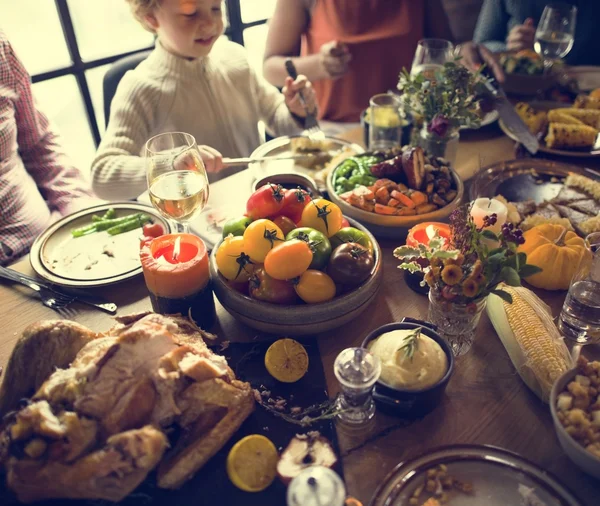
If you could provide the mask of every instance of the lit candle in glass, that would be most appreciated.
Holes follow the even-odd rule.
[[[406,245],[412,247],[416,247],[420,244],[428,246],[430,241],[436,234],[448,244],[451,237],[451,231],[448,224],[436,222],[424,222],[415,226],[409,230],[406,241]]]
[[[210,281],[208,252],[204,243],[199,237],[191,234],[171,234],[164,235],[142,244],[140,253],[140,257],[144,276],[154,311],[163,314],[175,314],[179,313],[185,316],[191,316],[198,326],[204,329],[208,329],[213,325],[215,318],[215,306]]]
[[[500,233],[502,225],[507,221],[508,208],[503,203],[496,199],[482,198],[477,198],[472,204],[470,214],[477,228],[484,228],[492,232],[496,234]],[[484,218],[493,214],[496,214],[497,220],[493,226],[484,227]]]

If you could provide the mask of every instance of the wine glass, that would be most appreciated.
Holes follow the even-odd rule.
[[[554,61],[564,58],[570,51],[573,45],[575,32],[577,9],[575,6],[565,3],[559,2],[546,5],[544,9],[535,33],[534,42],[535,51],[544,59],[544,67],[547,71],[551,67]]]
[[[450,41],[442,39],[427,38],[419,41],[415,53],[411,69],[411,75],[423,74],[428,79],[433,79],[436,71],[440,69],[445,63],[453,59],[454,46]]]
[[[195,140],[192,135],[180,132],[170,132],[157,135],[147,141],[145,148],[146,169],[150,200],[154,207],[166,218],[175,223],[175,230],[185,233],[189,233],[189,221],[203,209],[208,199],[209,191],[209,185],[205,167]]]

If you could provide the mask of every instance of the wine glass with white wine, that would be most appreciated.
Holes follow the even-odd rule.
[[[565,3],[559,2],[546,5],[541,17],[535,33],[534,44],[535,51],[543,58],[545,69],[549,69],[555,61],[563,58],[569,53],[573,46],[576,22],[577,10],[575,6]]]
[[[424,74],[425,78],[430,80],[434,79],[436,72],[441,69],[445,62],[452,61],[453,57],[454,46],[450,41],[442,39],[430,39],[419,40],[415,53],[410,73],[413,76],[420,74]]]
[[[205,207],[209,194],[209,185],[205,167],[195,140],[192,135],[180,132],[170,132],[157,135],[147,141],[145,149],[146,169],[150,200],[153,205],[163,216],[176,224],[176,230],[187,233],[189,229],[189,221],[193,218]]]

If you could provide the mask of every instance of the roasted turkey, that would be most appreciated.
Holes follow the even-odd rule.
[[[237,380],[224,358],[213,353],[204,342],[201,331],[187,319],[150,313],[120,318],[117,325],[104,334],[96,334],[82,326],[66,321],[42,322],[26,329],[9,362],[1,391],[0,406],[5,409],[15,408],[16,394],[22,395],[31,389],[38,389],[31,399],[5,415],[0,438],[0,461],[6,472],[7,485],[23,503],[52,498],[81,498],[119,501],[135,489],[158,464],[158,486],[165,488],[177,488],[195,473],[221,448],[253,410],[254,398],[250,385]],[[177,439],[169,441],[166,433],[178,433]],[[28,360],[36,369],[25,367]],[[40,385],[44,372],[47,379]]]

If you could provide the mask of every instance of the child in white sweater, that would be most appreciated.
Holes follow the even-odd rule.
[[[210,180],[223,176],[221,156],[234,157],[248,156],[260,143],[257,121],[263,120],[274,135],[293,135],[302,131],[301,119],[306,115],[297,94],[301,89],[310,108],[314,107],[314,92],[310,83],[301,75],[294,81],[288,77],[282,93],[269,84],[250,67],[243,47],[221,38],[223,30],[222,0],[128,0],[136,17],[145,27],[157,34],[156,47],[146,60],[122,78],[112,102],[109,123],[92,165],[93,189],[102,198],[115,200],[135,198],[147,189],[145,162],[142,149],[148,139],[161,132],[180,131],[192,134],[200,146]]]

